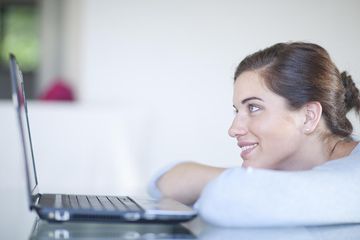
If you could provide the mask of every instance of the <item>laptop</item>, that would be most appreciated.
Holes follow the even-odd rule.
[[[39,182],[38,180],[30,130],[30,124],[22,74],[14,54],[10,54],[10,76],[12,84],[12,98],[16,111],[22,149],[28,199],[29,206],[30,210],[35,211],[41,219],[53,222],[80,221],[88,221],[107,222],[111,221],[118,222],[146,222],[175,223],[187,221],[193,219],[196,215],[196,211],[191,208],[171,199],[165,198],[159,200],[143,199],[126,196],[108,196],[61,194],[41,193],[39,189]]]

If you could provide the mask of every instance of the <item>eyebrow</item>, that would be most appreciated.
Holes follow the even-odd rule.
[[[256,97],[248,97],[250,98],[246,98],[240,102],[243,104],[244,104],[248,101],[252,100],[256,100],[265,101],[263,99]]]

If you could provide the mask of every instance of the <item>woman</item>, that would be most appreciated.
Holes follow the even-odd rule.
[[[178,164],[163,174],[155,183],[162,196],[174,198],[186,204],[194,204],[201,216],[207,221],[224,226],[269,226],[335,224],[340,223],[360,222],[360,146],[352,137],[353,126],[345,115],[352,109],[359,115],[360,107],[359,92],[351,78],[346,72],[340,73],[325,50],[316,44],[297,42],[277,44],[248,56],[241,62],[235,73],[233,104],[235,111],[235,117],[229,131],[229,135],[237,140],[243,162],[242,167],[227,169],[208,166],[190,162]]]

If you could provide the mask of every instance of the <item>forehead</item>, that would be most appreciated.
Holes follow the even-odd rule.
[[[259,72],[253,71],[247,71],[240,74],[234,83],[234,87],[233,104],[238,107],[241,105],[243,100],[254,97],[262,99],[263,104],[265,104],[268,108],[272,109],[276,108],[283,109],[289,109],[287,100],[281,96],[278,95],[271,91],[266,85],[264,80]]]
[[[255,71],[245,71],[238,76],[234,84],[234,98],[241,98],[245,99],[246,98],[255,96],[258,97],[264,97],[268,94],[272,94],[272,92],[267,88],[263,79],[259,73]]]

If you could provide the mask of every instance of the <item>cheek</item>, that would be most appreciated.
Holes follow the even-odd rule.
[[[244,166],[248,166],[272,169],[277,169],[285,162],[293,158],[299,150],[299,147],[302,143],[302,134],[299,130],[301,121],[298,120],[296,115],[283,112],[270,112],[272,113],[260,115],[250,121],[249,130],[254,138],[254,140],[259,142],[259,147],[252,157],[251,161],[244,162]]]
[[[252,123],[253,134],[257,137],[260,142],[265,145],[279,145],[279,143],[287,142],[291,139],[296,141],[299,132],[297,124],[293,117],[285,115],[284,117],[279,117],[272,115],[274,116],[264,116],[258,119]]]
[[[254,129],[253,133],[259,143],[259,149],[254,156],[253,161],[245,162],[245,164],[249,164],[254,167],[274,169],[277,169],[279,164],[290,159],[298,150],[301,143],[301,138],[297,129],[296,125],[291,120],[278,118],[267,118],[267,120],[256,123],[254,122],[255,125],[253,125]]]

